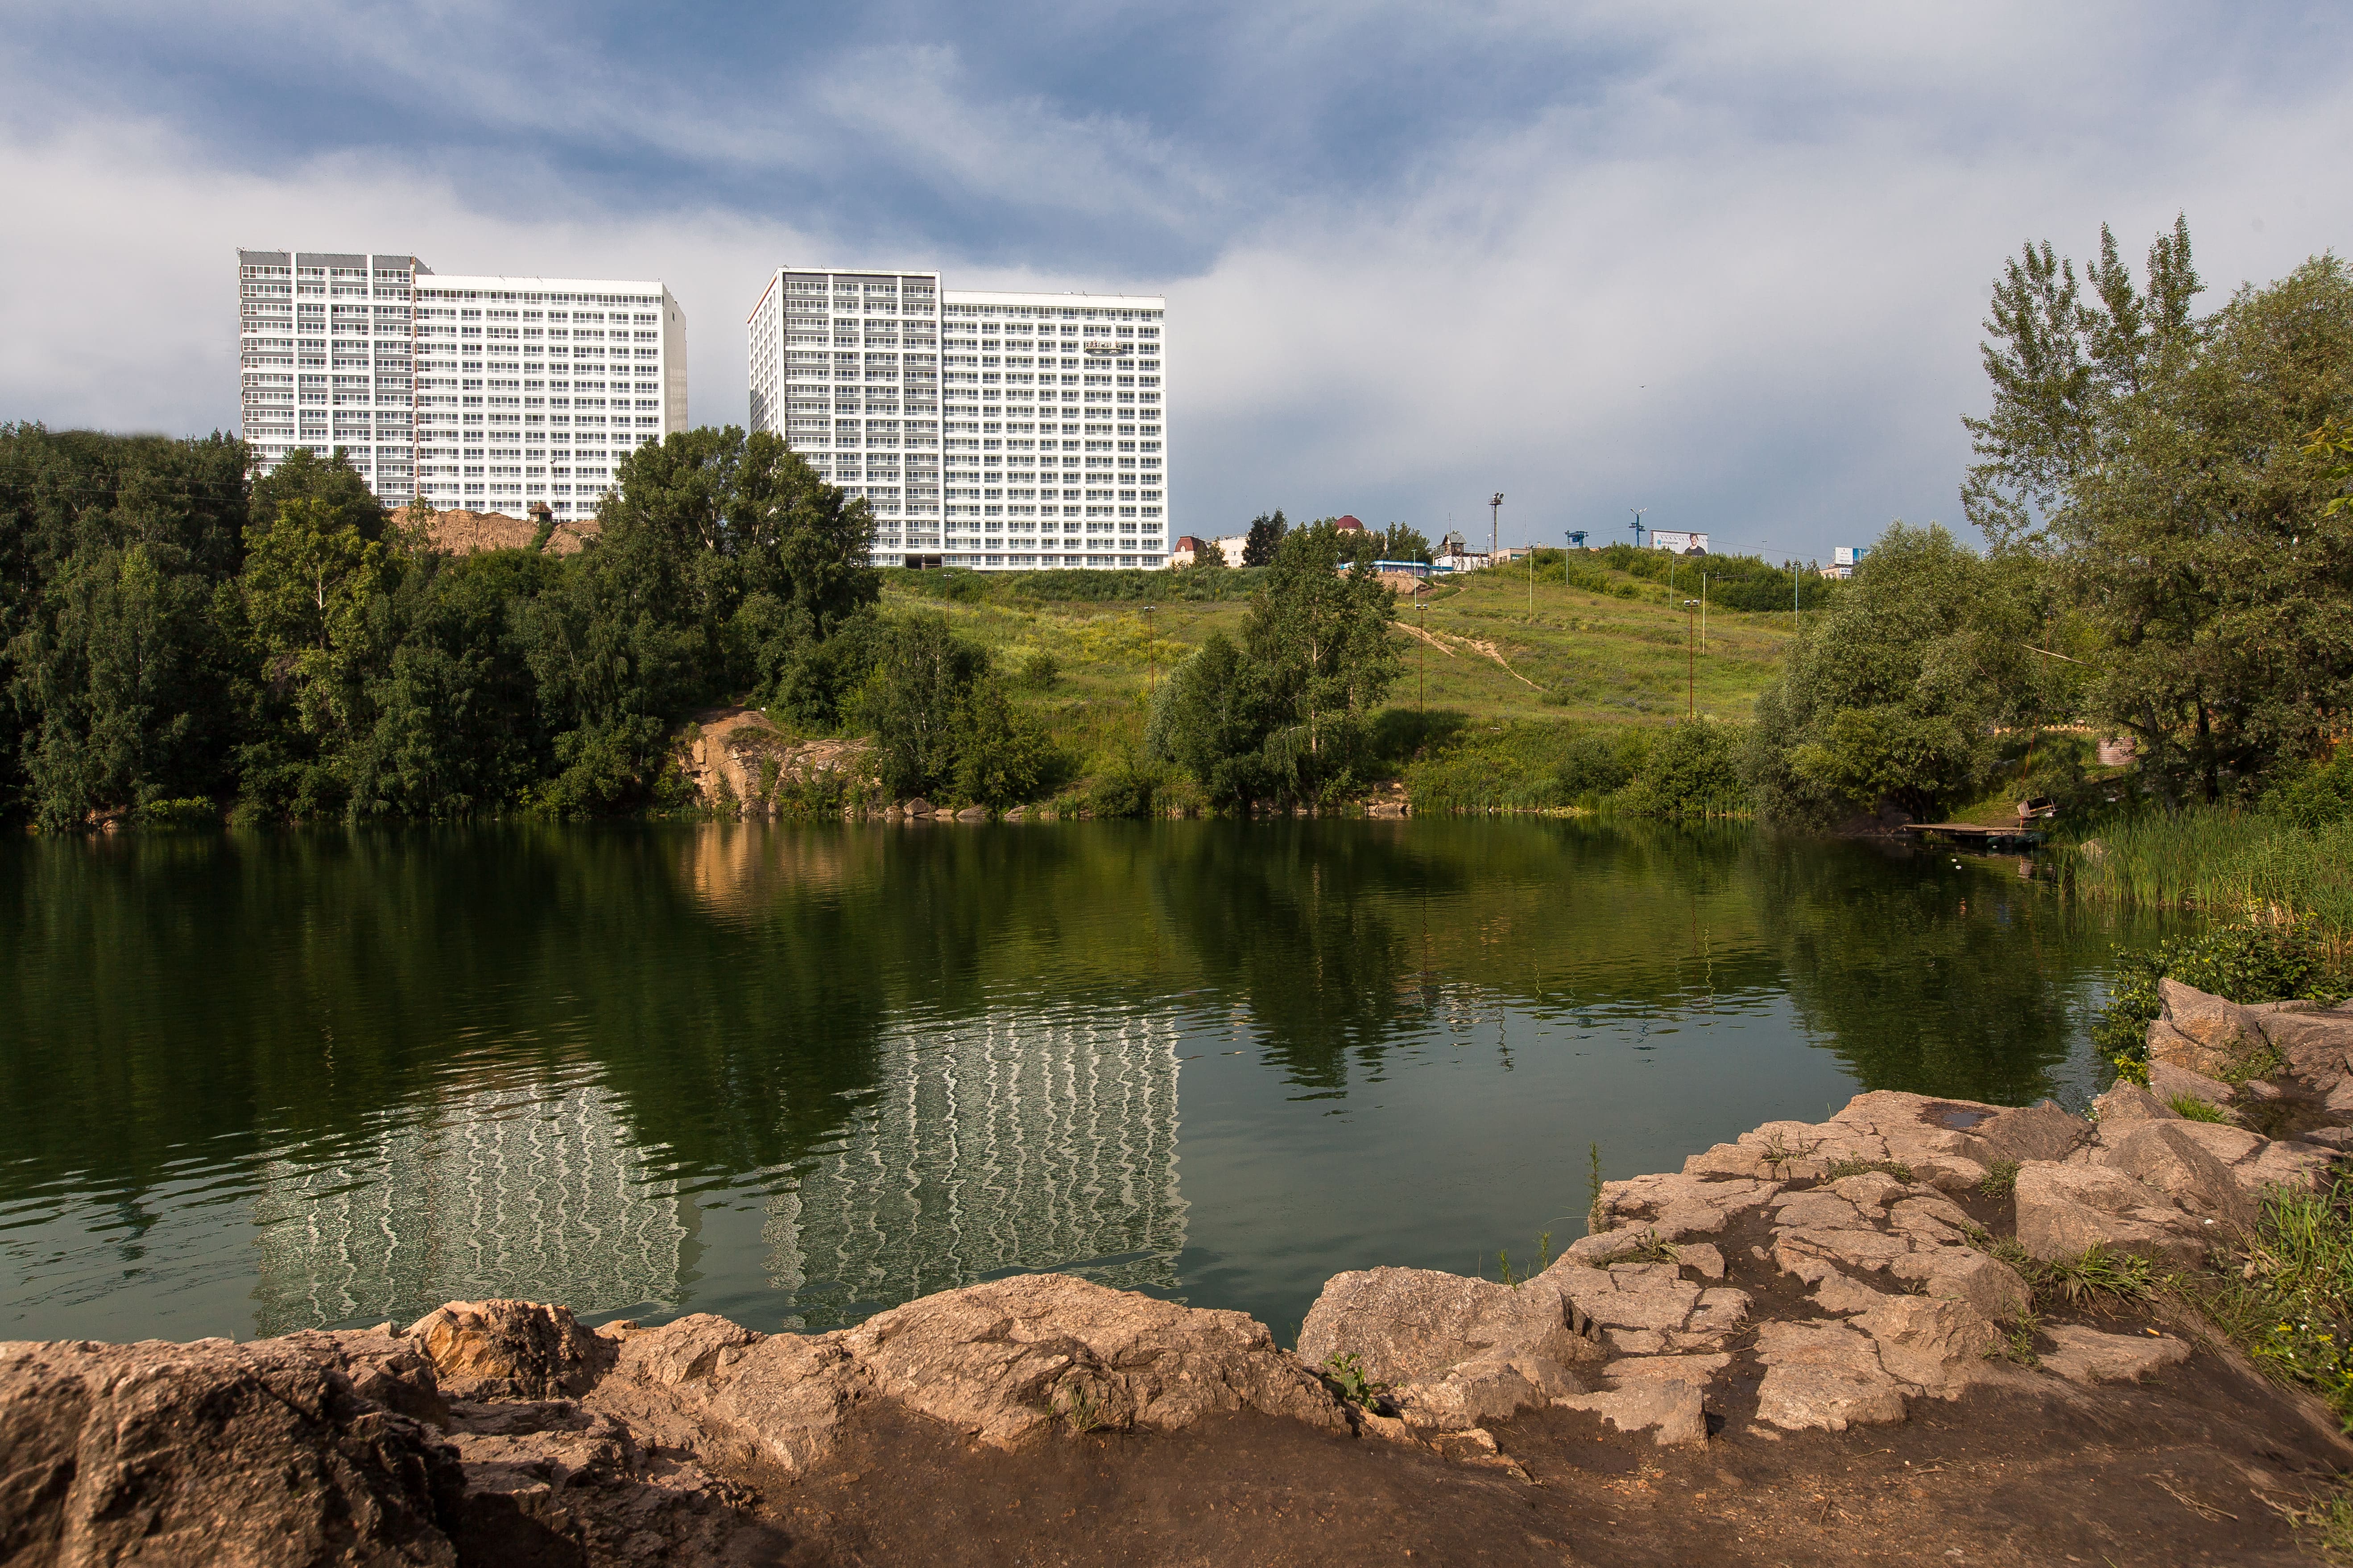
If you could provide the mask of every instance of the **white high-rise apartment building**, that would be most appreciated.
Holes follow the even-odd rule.
[[[436,275],[412,256],[239,251],[244,432],[264,470],[299,446],[324,454],[341,446],[387,505],[423,494],[435,508],[522,512],[543,500],[558,519],[590,516],[612,478],[614,463],[636,445],[688,427],[683,312],[661,282]]]
[[[323,454],[340,447],[380,498],[397,502],[413,493],[413,284],[426,269],[412,255],[239,250],[241,413],[244,437],[264,471],[300,446]]]
[[[868,500],[878,520],[875,564],[954,564],[979,569],[1165,566],[1169,535],[1164,297],[943,290],[937,272],[780,268],[748,320],[752,428],[776,432],[831,482]]]

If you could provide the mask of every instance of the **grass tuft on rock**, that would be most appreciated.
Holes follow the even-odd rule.
[[[1846,1158],[1829,1165],[1824,1180],[1835,1181],[1845,1177],[1874,1173],[1884,1173],[1907,1185],[1914,1182],[1914,1173],[1907,1163],[1890,1159],[1874,1161],[1857,1158]]]
[[[2339,1182],[2318,1193],[2277,1186],[2266,1190],[2246,1258],[2236,1270],[2184,1282],[2205,1314],[2267,1374],[2281,1382],[2308,1387],[2327,1400],[2348,1431],[2353,1431],[2353,1183]]]
[[[1988,1167],[1988,1173],[1977,1185],[1980,1194],[1989,1198],[2005,1199],[2014,1195],[2015,1183],[2021,1163],[2016,1160],[1996,1160]]]
[[[2035,1258],[2015,1238],[1994,1242],[1985,1249],[2015,1269],[2028,1285],[2037,1306],[2056,1302],[2081,1308],[2105,1296],[2119,1301],[2141,1301],[2154,1295],[2158,1282],[2154,1267],[2147,1258],[2096,1243],[2075,1257],[2050,1261]]]
[[[2170,1097],[2168,1101],[2169,1108],[2179,1116],[2190,1121],[2216,1123],[2228,1123],[2232,1120],[2229,1113],[2206,1100],[2184,1091]]]

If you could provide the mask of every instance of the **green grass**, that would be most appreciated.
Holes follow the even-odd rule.
[[[1531,589],[1523,567],[1451,576],[1426,592],[1418,610],[1409,596],[1398,600],[1399,624],[1426,628],[1440,647],[1398,630],[1403,672],[1390,692],[1389,714],[1444,711],[1479,753],[1431,789],[1431,805],[1549,805],[1564,752],[1580,736],[1665,725],[1685,714],[1688,685],[1702,715],[1745,721],[1762,688],[1778,674],[1790,635],[1788,614],[1710,609],[1704,648],[1679,605],[1693,585],[1679,579],[1673,589],[1604,564],[1611,556],[1598,551],[1567,581],[1556,555]],[[1091,776],[1134,755],[1142,742],[1151,691],[1214,630],[1240,639],[1258,573],[1165,573],[968,574],[885,573],[885,607],[934,610],[986,649],[1016,687],[1016,695]],[[1431,735],[1393,752],[1398,766],[1457,737]],[[1025,681],[1041,657],[1053,667],[1050,683]],[[1500,760],[1504,782],[1486,781]]]
[[[1989,1164],[1987,1175],[1979,1181],[1978,1191],[1983,1195],[1994,1198],[2007,1198],[2014,1195],[2015,1183],[2021,1163],[2016,1160],[1996,1160]]]
[[[2183,1092],[2171,1096],[2167,1104],[2178,1115],[2186,1120],[2215,1123],[2229,1123],[2232,1119],[2227,1111],[2193,1094]]]
[[[2353,1186],[2338,1184],[2317,1193],[2280,1186],[2267,1189],[2242,1268],[2199,1277],[2184,1285],[2208,1317],[2265,1373],[2281,1382],[2310,1388],[2326,1399],[2348,1431],[2353,1431]]]
[[[2212,916],[2268,921],[2312,919],[2341,936],[2353,933],[2353,821],[2307,827],[2270,814],[2216,806],[2195,806],[2171,815],[2151,812],[2110,819],[2085,829],[2086,837],[2061,846],[2064,874],[2077,897],[2148,908],[2193,908]]]
[[[1907,1163],[1893,1160],[1865,1160],[1858,1158],[1849,1158],[1835,1162],[1828,1167],[1825,1181],[1833,1181],[1851,1176],[1874,1173],[1884,1173],[1907,1185],[1914,1181],[1914,1173]]]
[[[2153,1264],[2145,1257],[2111,1248],[2099,1242],[2075,1257],[2049,1261],[2034,1258],[2013,1238],[1991,1243],[1989,1252],[2016,1270],[2026,1282],[2038,1306],[2056,1302],[2078,1308],[2104,1297],[2120,1300],[2144,1300],[2154,1295],[2158,1282]]]

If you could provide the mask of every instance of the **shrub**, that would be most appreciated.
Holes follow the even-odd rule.
[[[1020,685],[1029,689],[1042,691],[1050,690],[1058,683],[1060,677],[1060,664],[1050,652],[1039,650],[1032,653],[1024,660],[1018,678]]]
[[[1631,815],[1681,818],[1738,814],[1746,809],[1746,794],[1737,768],[1738,732],[1734,727],[1701,718],[1677,722],[1651,745],[1634,778],[1617,795],[1619,808]]]
[[[2247,925],[2225,927],[2192,937],[2168,939],[2147,952],[2119,952],[2107,1002],[2093,1026],[2094,1044],[2128,1078],[2146,1079],[2146,1029],[2163,1011],[2158,982],[2167,978],[2232,1001],[2248,1004],[2303,998],[2336,1000],[2347,992],[2347,977],[2320,934],[2306,923],[2288,925]]]

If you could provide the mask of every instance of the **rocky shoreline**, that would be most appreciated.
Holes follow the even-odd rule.
[[[1788,1465],[1808,1486],[1889,1447],[1855,1437],[1970,1401],[2020,1427],[2004,1437],[2030,1448],[2063,1411],[2098,1423],[2158,1422],[2182,1492],[2181,1430],[2201,1431],[2239,1498],[2184,1516],[2220,1530],[2256,1496],[2310,1497],[2353,1460],[2318,1402],[2259,1381],[2191,1318],[2035,1320],[2024,1268],[2080,1258],[2092,1247],[2192,1268],[2251,1227],[2265,1187],[2327,1181],[2353,1114],[2353,1008],[2242,1007],[2169,984],[2151,1034],[2151,1087],[2119,1084],[2083,1120],[2051,1105],[2010,1109],[1886,1091],[1861,1094],[1823,1123],[1772,1122],[1688,1159],[1682,1171],[1606,1184],[1587,1238],[1516,1284],[1383,1267],[1331,1279],[1289,1352],[1244,1314],[1187,1308],[1058,1275],[1024,1275],[926,1297],[833,1334],[763,1334],[711,1315],[589,1329],[561,1307],[518,1301],[451,1302],[406,1329],[311,1331],[260,1342],[0,1343],[0,1560],[13,1563],[573,1563],[870,1562],[892,1498],[954,1496],[976,1517],[1068,1484],[1071,1466],[1139,1465],[1149,1443],[1193,1432],[1210,1445],[1163,1450],[1169,1478],[1248,1449],[1351,1487],[1455,1498],[1461,1509],[1535,1508],[1610,1452],[1648,1476],[1679,1463],[1702,1479]],[[1008,1527],[1044,1561],[1122,1561],[1115,1536],[1036,1516]],[[1176,1519],[1153,1530],[1172,1561],[1315,1561],[1317,1552],[1179,1550],[1196,1526]],[[1560,1522],[1531,1561],[1625,1561]],[[2197,1367],[2236,1390],[2224,1414],[2168,1415],[2151,1401],[2197,1399]],[[2114,1561],[2194,1561],[2177,1523],[2159,1529],[2174,1555]],[[2213,1075],[2253,1059],[2273,1070],[2234,1086]],[[2189,1096],[2229,1120],[2184,1119]],[[1714,1554],[1746,1562],[1743,1534]]]

